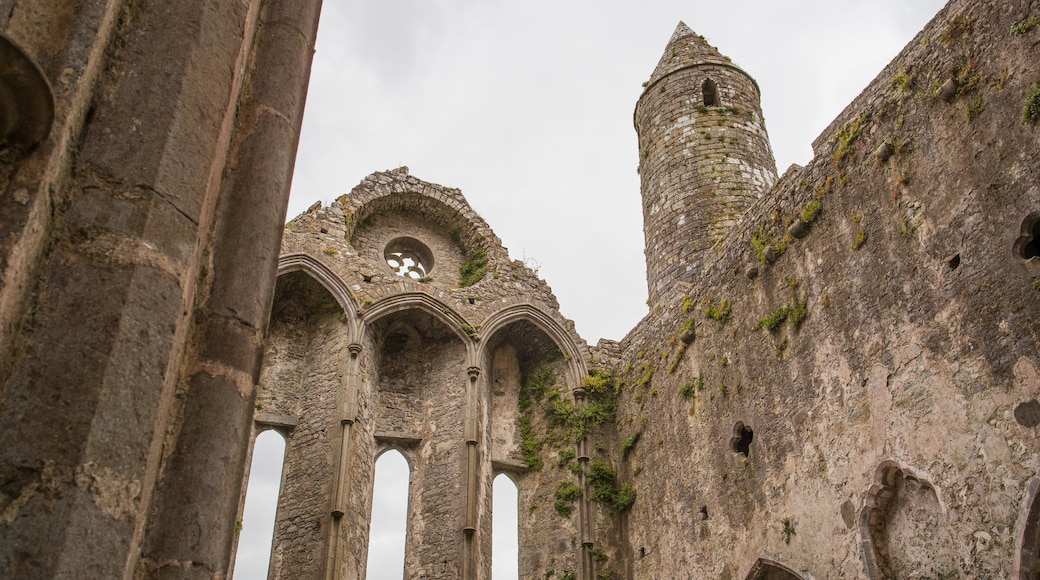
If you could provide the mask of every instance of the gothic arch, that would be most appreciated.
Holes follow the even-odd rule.
[[[390,171],[378,172],[368,176],[346,196],[341,199],[347,219],[346,240],[353,240],[356,229],[366,218],[382,212],[411,211],[440,226],[447,232],[453,232],[462,246],[472,249],[478,247],[484,248],[491,260],[508,261],[508,253],[501,246],[501,240],[495,235],[487,224],[469,205],[463,197],[460,190],[427,183],[409,175],[407,166]]]
[[[745,579],[746,580],[802,580],[803,576],[776,561],[764,558],[759,558],[752,567]]]
[[[361,334],[366,333],[367,326],[389,315],[406,310],[417,310],[427,313],[445,325],[466,345],[468,366],[474,366],[476,359],[476,351],[475,341],[479,339],[477,333],[464,318],[448,306],[429,295],[421,292],[413,292],[392,295],[378,300],[363,310],[361,317],[362,327]]]
[[[355,336],[357,331],[355,319],[357,314],[356,304],[358,303],[353,294],[341,278],[324,264],[310,255],[301,253],[283,255],[279,259],[277,271],[277,277],[294,272],[301,271],[313,278],[327,290],[340,306],[345,314],[351,337]]]
[[[487,349],[495,334],[516,321],[527,321],[543,332],[555,343],[568,362],[567,369],[568,374],[566,378],[569,385],[577,385],[587,374],[586,357],[579,341],[552,317],[531,304],[518,304],[499,311],[487,317],[481,325],[482,334],[485,338],[478,347],[476,360],[481,360],[488,355]]]

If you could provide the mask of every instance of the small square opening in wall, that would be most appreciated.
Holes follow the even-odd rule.
[[[734,428],[734,433],[731,442],[731,448],[735,453],[739,453],[745,457],[749,457],[750,448],[754,435],[753,430],[742,422],[737,422]]]
[[[1027,231],[1028,237],[1022,248],[1021,254],[1023,258],[1028,260],[1040,256],[1040,219],[1034,218]]]
[[[1015,257],[1025,261],[1027,266],[1040,272],[1040,212],[1035,212],[1026,216],[1021,225],[1020,231],[1020,235],[1016,240],[1013,247],[1013,252]]]

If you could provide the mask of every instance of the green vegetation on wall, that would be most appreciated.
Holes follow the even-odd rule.
[[[466,260],[460,267],[460,287],[468,287],[477,283],[483,279],[486,274],[488,261],[486,251],[482,248],[477,248],[470,251]]]
[[[596,459],[591,461],[588,477],[589,482],[592,488],[592,499],[603,503],[612,507],[619,512],[626,511],[634,503],[636,496],[631,483],[619,484],[616,472],[602,460]]]

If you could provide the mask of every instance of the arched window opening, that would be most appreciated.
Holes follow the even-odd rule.
[[[235,525],[240,531],[233,573],[234,580],[262,580],[267,578],[270,560],[286,444],[284,436],[275,430],[266,430],[257,436],[254,447],[242,519]]]
[[[514,482],[506,474],[500,474],[493,480],[492,535],[492,580],[515,580],[519,579],[518,568],[518,548],[519,544],[518,531],[519,527],[518,516],[518,489]]]
[[[703,103],[705,107],[715,107],[720,106],[717,84],[710,78],[704,80],[702,87]]]
[[[409,465],[401,453],[392,449],[380,456],[375,465],[375,473],[366,578],[370,580],[401,580],[404,575],[404,567],[408,514],[408,498],[410,474]]]

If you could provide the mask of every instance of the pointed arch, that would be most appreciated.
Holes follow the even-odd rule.
[[[587,354],[581,346],[581,342],[552,317],[531,304],[518,304],[499,311],[487,317],[481,325],[482,333],[485,339],[479,344],[477,360],[481,360],[488,354],[486,350],[495,334],[507,326],[518,321],[527,321],[547,335],[561,351],[567,361],[568,376],[567,380],[570,385],[577,385],[587,374],[588,370],[586,364]]]
[[[746,580],[802,580],[803,576],[791,569],[773,560],[764,558],[759,558],[754,564],[746,577]]]
[[[860,518],[861,556],[863,560],[865,575],[871,579],[899,577],[899,572],[893,570],[893,565],[898,569],[901,558],[893,558],[889,547],[895,546],[905,550],[908,546],[907,542],[892,542],[890,537],[893,532],[890,528],[897,510],[904,509],[903,503],[917,501],[918,509],[923,508],[934,513],[935,521],[928,531],[928,542],[942,542],[949,539],[941,525],[949,522],[949,508],[942,499],[940,491],[934,484],[930,475],[894,459],[882,461],[875,471],[873,482],[867,491]],[[897,528],[893,531],[917,540],[923,539],[920,533],[914,534],[914,530],[901,530]],[[916,494],[903,498],[906,493],[903,486],[909,484]],[[929,565],[938,568],[941,564],[933,558]],[[905,560],[911,564],[916,560],[911,555]],[[951,561],[943,564],[956,568],[956,563]],[[933,554],[937,551],[933,548],[926,551]]]
[[[362,315],[362,333],[371,324],[391,314],[407,310],[420,310],[430,315],[444,324],[466,345],[468,364],[474,365],[476,350],[473,342],[480,336],[464,318],[444,303],[427,294],[420,292],[411,292],[398,294],[379,299],[365,309]]]
[[[280,277],[286,274],[299,271],[309,275],[325,288],[336,301],[345,313],[351,336],[356,336],[357,326],[355,320],[357,316],[357,300],[346,284],[330,269],[316,258],[304,253],[294,253],[281,256],[278,263],[277,276]]]

